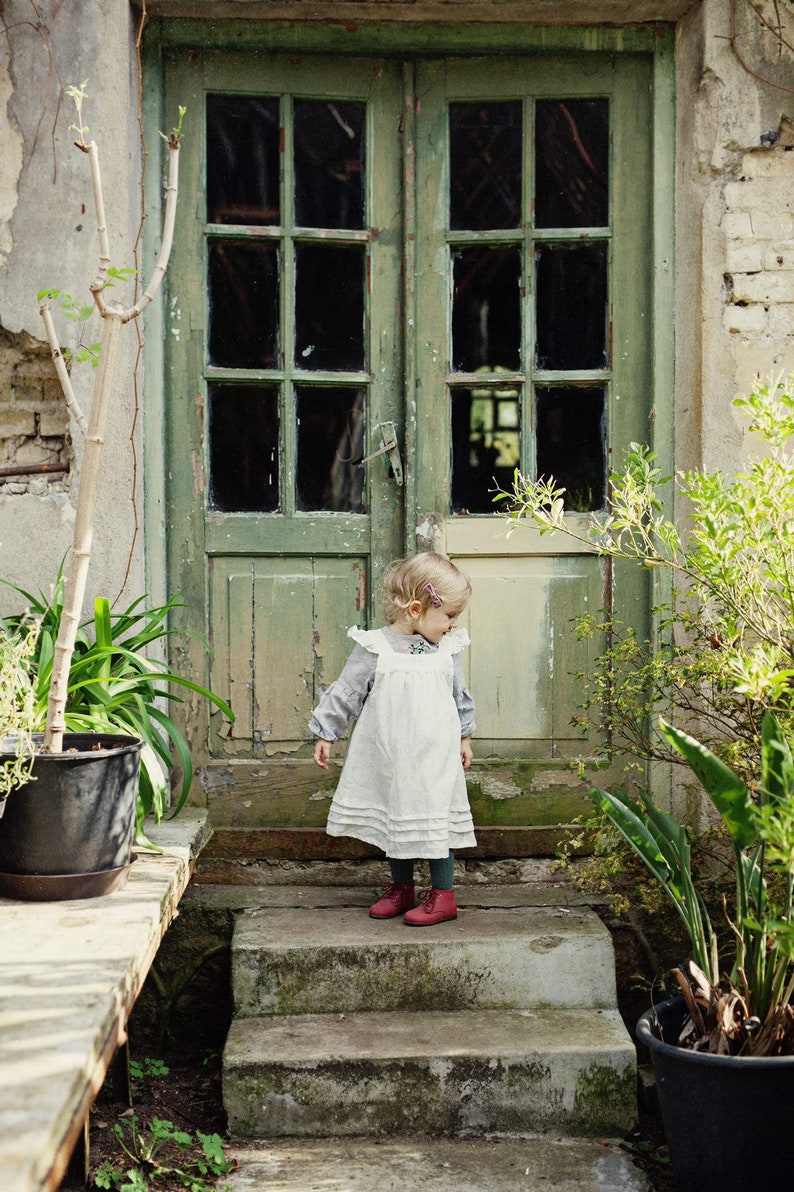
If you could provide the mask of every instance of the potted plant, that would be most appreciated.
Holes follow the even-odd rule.
[[[691,830],[683,818],[659,807],[648,792],[593,789],[596,830],[611,826],[645,866],[678,913],[691,943],[690,959],[672,972],[672,997],[641,1016],[637,1036],[652,1052],[662,1115],[674,1170],[682,1190],[733,1192],[752,1187],[774,1190],[790,1187],[789,1124],[794,1105],[794,1061],[792,888],[794,884],[794,484],[794,459],[789,445],[794,433],[794,378],[758,384],[734,405],[750,416],[750,431],[762,439],[763,452],[735,475],[701,471],[680,475],[676,499],[688,508],[684,529],[667,513],[670,477],[664,476],[651,449],[632,443],[623,470],[610,477],[610,509],[583,522],[566,516],[565,493],[551,478],[535,482],[516,474],[514,491],[496,498],[509,503],[512,528],[530,520],[544,533],[564,533],[603,554],[672,578],[668,594],[657,583],[656,625],[647,642],[640,641],[609,611],[600,620],[608,642],[590,684],[586,719],[599,706],[608,750],[685,763],[707,797],[729,872],[718,917],[708,907],[713,875],[696,875],[692,863]],[[593,632],[595,619],[583,617],[578,631]],[[672,726],[671,714],[695,734]]]
[[[163,606],[149,607],[141,596],[122,612],[113,613],[106,598],[95,599],[93,620],[78,627],[70,671],[65,717],[69,734],[120,734],[141,741],[140,773],[135,796],[135,841],[138,848],[152,848],[143,828],[148,815],[158,823],[168,808],[170,793],[168,775],[178,770],[181,778],[171,816],[178,814],[187,799],[194,773],[189,746],[176,720],[168,713],[171,705],[183,702],[178,692],[190,692],[207,699],[231,721],[234,717],[228,705],[210,690],[173,672],[159,655],[158,647],[169,638],[168,617],[179,601],[174,597]],[[46,719],[55,642],[58,637],[63,608],[64,579],[59,570],[51,600],[13,587],[26,600],[26,612],[0,621],[0,640],[16,663],[18,687],[16,697],[9,691],[5,704],[9,709],[7,724],[15,728],[24,721],[31,743],[40,741]],[[84,827],[79,847],[65,850],[58,832],[33,823],[34,809],[39,803],[42,822],[47,810],[46,793],[39,787],[11,800],[6,833],[0,825],[0,890],[7,871],[30,865],[34,839],[38,853],[37,866],[54,867],[45,850],[54,849],[57,855],[103,847],[104,831],[95,820]],[[19,842],[22,834],[31,836],[31,845],[23,851]],[[25,758],[8,756],[7,763],[24,764]],[[3,672],[10,679],[13,672],[10,665]]]
[[[792,1009],[794,936],[794,764],[790,742],[771,711],[762,721],[761,769],[753,792],[725,763],[695,739],[662,721],[661,731],[689,765],[715,809],[732,851],[733,901],[724,900],[724,915],[732,945],[727,951],[718,949],[719,936],[692,871],[689,832],[677,818],[660,810],[646,793],[635,799],[619,791],[592,790],[597,805],[647,867],[680,916],[691,944],[691,958],[671,973],[673,990],[679,994],[648,1010],[638,1022],[637,1039],[652,1052],[661,1114],[673,1168],[682,1189],[719,1189],[726,1192],[760,1186],[769,1192],[790,1187],[791,1116],[794,1111],[794,1013]]]
[[[105,290],[125,272],[111,269],[97,144],[87,141],[82,109],[86,86],[66,88],[77,108],[76,147],[89,158],[99,241],[99,269],[89,289],[104,326],[98,354],[90,417],[87,421],[78,405],[47,301],[40,308],[56,368],[74,425],[84,434],[84,447],[72,545],[62,601],[58,609],[58,632],[52,643],[45,634],[40,639],[52,656],[39,655],[36,677],[39,694],[46,690],[46,713],[41,737],[5,740],[5,774],[19,776],[19,756],[26,741],[34,744],[30,773],[23,793],[32,797],[13,801],[20,814],[30,814],[41,802],[41,808],[26,834],[7,800],[0,831],[7,844],[4,854],[5,864],[15,869],[4,878],[4,892],[21,898],[80,897],[109,892],[126,881],[136,820],[141,749],[153,747],[153,737],[122,735],[94,700],[90,732],[69,733],[67,709],[75,648],[82,617],[101,469],[105,426],[113,387],[121,327],[138,318],[153,299],[165,273],[170,253],[176,207],[179,151],[184,110],[180,109],[179,124],[167,138],[169,166],[161,250],[151,278],[140,299],[127,309],[105,299]],[[86,824],[98,824],[99,851],[88,852],[80,846],[90,836]],[[64,848],[41,855],[45,833]],[[22,856],[24,839],[34,848],[30,873]],[[107,630],[107,615],[102,611],[96,624],[101,631]],[[101,666],[112,668],[111,653],[104,652]],[[42,800],[43,790],[52,784],[54,798]],[[137,700],[128,681],[128,707]],[[185,763],[182,737],[173,737]],[[157,716],[153,697],[147,723]],[[59,292],[41,291],[40,300]],[[93,682],[89,689],[95,696],[100,689]],[[58,826],[56,815],[63,813],[63,824]],[[98,649],[107,647],[100,634]],[[134,728],[132,717],[124,722]]]

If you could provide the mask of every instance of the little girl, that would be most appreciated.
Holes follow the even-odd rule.
[[[337,681],[330,685],[312,714],[309,729],[317,738],[313,760],[326,771],[333,742],[343,735],[352,720],[357,720],[328,819],[327,832],[333,836],[351,836],[381,848],[389,859],[392,881],[368,913],[382,920],[404,914],[404,923],[417,927],[457,918],[453,881],[454,849],[476,845],[464,774],[472,762],[471,734],[474,728],[474,703],[465,685],[459,654],[470,642],[465,630],[456,628],[456,620],[469,602],[471,584],[449,560],[435,553],[422,553],[393,564],[385,578],[387,626],[366,632],[352,627],[347,633],[357,644]],[[413,861],[429,858],[432,889],[416,907]]]

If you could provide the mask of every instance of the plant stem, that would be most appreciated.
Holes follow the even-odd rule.
[[[108,309],[104,317],[102,342],[80,480],[72,549],[72,562],[67,579],[62,618],[53,663],[52,680],[43,748],[44,752],[57,753],[62,751],[69,673],[77,629],[81,618],[92,545],[94,517],[101,470],[102,449],[122,322],[120,312]]]

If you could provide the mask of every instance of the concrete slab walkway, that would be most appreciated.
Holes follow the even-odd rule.
[[[0,899],[0,1189],[5,1192],[55,1192],[118,1045],[125,1040],[127,1019],[192,873],[193,862],[208,836],[205,813],[189,810],[173,821],[148,828],[151,840],[163,849],[162,854],[138,854],[125,889],[101,898],[39,903]]]

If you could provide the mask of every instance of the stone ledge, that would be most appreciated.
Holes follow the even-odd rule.
[[[368,885],[346,886],[286,884],[243,885],[192,883],[186,895],[186,904],[235,912],[271,909],[367,908],[376,892],[388,880],[381,872]],[[578,890],[568,881],[515,883],[499,885],[469,885],[456,880],[457,901],[460,908],[480,909],[539,907],[597,907],[607,902],[606,896]]]
[[[174,820],[146,827],[151,840],[164,850],[162,854],[138,854],[125,889],[109,896],[84,900],[37,903],[0,899],[0,1185],[2,1192],[56,1192],[117,1047],[125,1041],[127,1020],[192,874],[194,861],[210,834],[205,813],[190,809]]]

